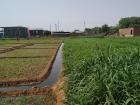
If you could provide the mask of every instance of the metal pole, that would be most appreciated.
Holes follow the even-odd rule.
[[[59,28],[60,27],[59,20],[58,21],[58,31],[60,31]]]
[[[57,33],[57,24],[55,24],[55,30]]]

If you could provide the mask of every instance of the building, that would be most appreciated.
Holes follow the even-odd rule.
[[[31,37],[43,37],[44,35],[44,30],[42,29],[32,29],[34,30],[29,30],[31,35]]]
[[[119,29],[119,32],[120,36],[129,37],[131,37],[140,36],[140,27],[134,27],[132,28],[127,28]]]
[[[30,38],[30,34],[28,28],[20,26],[15,26],[17,27],[0,27],[2,30],[3,28],[4,37],[7,38]]]
[[[4,38],[4,32],[3,28],[0,28],[0,38]]]

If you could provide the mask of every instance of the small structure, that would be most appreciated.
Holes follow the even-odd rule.
[[[44,30],[42,29],[32,29],[34,30],[29,30],[30,32],[31,37],[43,37],[44,35]]]
[[[131,37],[140,36],[140,27],[134,27],[132,28],[127,28],[119,29],[119,32],[120,36],[129,37]]]
[[[1,28],[3,29],[4,37],[7,38],[18,38],[16,39],[23,38],[30,38],[30,36],[28,28],[20,26],[15,26],[17,27],[0,27]]]
[[[45,30],[44,31],[44,36],[50,36],[51,35],[51,31]]]
[[[58,36],[63,37],[72,35],[71,34],[71,32],[65,32],[61,31],[63,32],[52,32],[52,36]]]

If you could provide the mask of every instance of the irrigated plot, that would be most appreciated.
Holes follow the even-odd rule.
[[[38,56],[36,57],[41,56],[42,56],[46,57],[51,55],[54,50],[55,52],[55,49],[50,49],[52,48],[48,49],[22,49],[14,50],[14,51],[1,54],[0,53],[0,58],[4,58],[5,56],[5,58],[9,57],[13,58],[11,57],[18,57],[16,58],[20,57],[18,58],[23,57],[28,58],[26,57],[30,58]]]
[[[5,99],[5,97],[0,99],[0,104],[3,105],[55,105],[56,103],[56,99],[55,94],[51,92],[47,92],[46,95],[40,95],[34,96],[36,95],[26,96],[12,97],[6,97]]]
[[[11,51],[24,47],[30,45],[28,44],[10,44],[2,43],[4,44],[0,44],[0,53],[10,52]]]
[[[14,80],[18,80],[34,78],[40,75],[44,70],[48,63],[54,55],[55,54],[57,49],[60,44],[53,44],[55,45],[47,44],[35,44],[32,46],[30,46],[19,49],[9,52],[1,54],[0,55],[0,82],[5,81]]]
[[[33,44],[35,45],[31,46],[24,47],[24,49],[56,49],[58,46],[58,44]]]
[[[0,44],[0,49],[2,46],[2,48],[6,47],[5,48],[9,47],[12,48],[10,47],[20,46],[24,44],[8,44],[4,43],[6,44]]]
[[[24,44],[0,44],[0,50],[1,48],[4,49],[10,48],[23,45]]]

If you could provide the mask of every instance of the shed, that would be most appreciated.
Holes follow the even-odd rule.
[[[140,27],[133,27],[131,28],[127,28],[119,29],[119,32],[120,36],[129,37],[131,37],[140,36]]]

